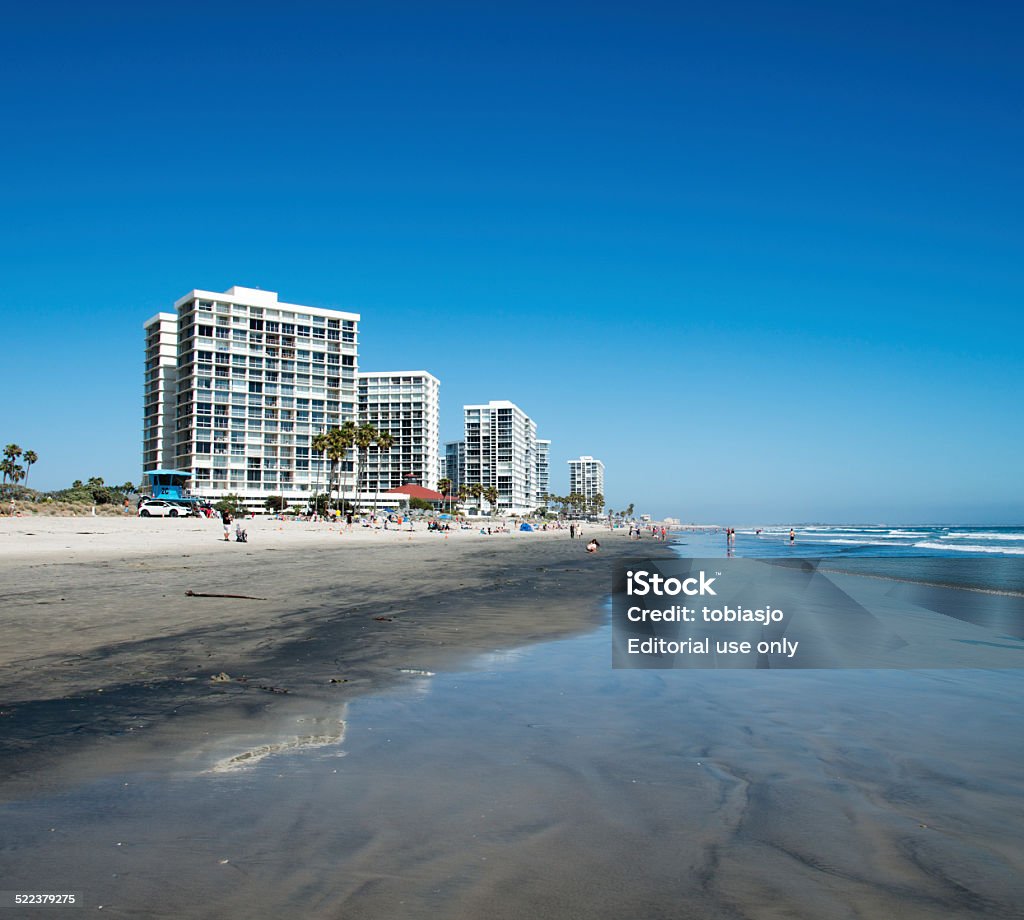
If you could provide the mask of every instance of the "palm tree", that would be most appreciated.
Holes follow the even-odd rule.
[[[469,495],[478,500],[478,511],[482,516],[482,498],[484,491],[484,487],[479,483],[474,483],[469,486]]]
[[[452,480],[447,477],[441,477],[437,483],[437,489],[443,497],[443,500],[447,500],[452,487]],[[449,514],[451,509],[449,504]]]
[[[4,461],[2,467],[5,483],[9,478],[12,483],[16,483],[15,473],[20,471],[20,467],[16,462],[18,458],[22,455],[22,450],[17,444],[11,443],[6,446],[3,452]]]
[[[390,432],[377,430],[374,440],[378,452],[389,452],[394,443],[394,437]],[[374,493],[374,499],[373,503],[374,513],[376,513],[377,503],[377,497],[379,490],[379,481],[378,486]]]
[[[8,473],[9,478],[12,485],[16,485],[23,479],[25,475],[24,471],[20,465],[11,461],[5,461],[5,463],[10,463],[10,467]]]
[[[341,453],[339,460],[342,462],[355,445],[355,437],[357,429],[355,422],[348,420],[343,423],[335,436],[335,440]],[[339,495],[341,490],[340,473],[339,469]]]
[[[318,434],[311,439],[311,447],[313,451],[324,456],[330,463],[328,478],[328,503],[330,504],[334,491],[335,475],[339,470],[340,463],[345,459],[353,444],[355,426],[353,422],[347,421],[340,428],[336,427],[331,429],[327,432]],[[340,474],[338,478],[338,491],[340,500]]]
[[[600,516],[605,504],[605,499],[602,493],[596,493],[593,498],[591,504],[597,515]]]
[[[26,486],[27,488],[27,477],[30,469],[38,460],[38,455],[32,450],[26,450],[23,455],[23,460],[25,464],[25,470],[24,477]]]
[[[374,443],[377,433],[377,429],[371,423],[365,422],[356,428],[353,439],[357,454],[356,483],[356,490],[357,499],[359,491],[362,487],[365,470],[365,464],[369,449]]]
[[[341,500],[341,479],[340,470],[341,464],[346,458],[354,445],[356,428],[353,422],[347,421],[339,428],[332,428],[328,436],[328,445],[326,455],[331,464],[332,476],[335,471],[338,471],[337,482],[339,505],[343,504]]]
[[[463,504],[467,501],[471,494],[469,484],[463,483],[458,486],[457,496],[459,503]]]
[[[326,458],[326,453],[330,443],[329,436],[322,431],[311,438],[311,449],[313,453],[319,455],[324,461]],[[333,476],[329,474],[328,483],[328,496],[330,496]],[[314,505],[317,505],[317,495],[314,495]],[[316,480],[319,484],[319,473]],[[334,473],[332,468],[331,473]]]
[[[482,493],[484,498],[488,503],[490,507],[490,512],[492,517],[497,509],[499,497],[499,490],[493,485],[485,488]]]

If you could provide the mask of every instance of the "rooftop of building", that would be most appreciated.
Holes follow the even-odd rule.
[[[410,376],[415,377],[426,377],[440,385],[439,379],[431,373],[424,370],[389,370],[387,371],[357,371],[357,378],[380,378]]]
[[[300,311],[313,314],[356,321],[360,320],[360,314],[331,308],[316,307],[279,301],[278,292],[234,285],[224,292],[216,292],[199,289],[194,289],[176,301],[174,305],[176,309],[193,299],[201,299],[241,305],[288,310]]]
[[[174,322],[178,319],[176,313],[166,312],[158,312],[148,319],[143,324],[143,328],[147,329],[151,326],[159,322]]]
[[[444,496],[440,493],[417,484],[412,483],[387,490],[385,494],[396,493],[407,495],[412,498],[418,498],[426,501],[439,502],[444,500]]]

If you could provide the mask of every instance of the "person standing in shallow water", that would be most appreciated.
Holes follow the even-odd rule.
[[[789,541],[791,545],[795,543],[795,531],[791,527],[789,534]]]

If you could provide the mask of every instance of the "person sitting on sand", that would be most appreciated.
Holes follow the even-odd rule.
[[[593,553],[597,552],[600,547],[600,544],[596,538],[591,538],[591,540],[587,543],[586,548],[587,553]]]

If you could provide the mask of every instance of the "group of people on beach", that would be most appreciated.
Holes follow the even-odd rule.
[[[629,530],[628,535],[630,539],[642,540],[644,530],[646,530],[652,539],[666,543],[669,532],[667,526],[662,526],[650,524],[645,527],[638,523],[629,523]]]
[[[219,512],[223,528],[223,540],[230,543],[230,535],[231,525],[235,520],[230,510],[224,509]],[[235,538],[236,542],[243,543],[247,543],[247,531],[242,527],[240,522],[237,522],[235,528]]]

